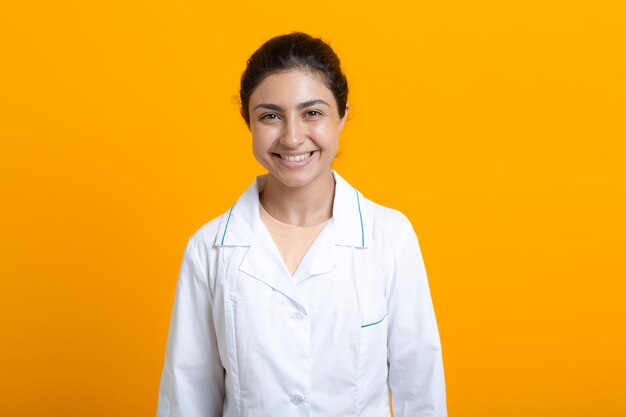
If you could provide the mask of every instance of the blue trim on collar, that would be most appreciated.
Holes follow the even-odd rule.
[[[356,193],[357,198],[357,202],[360,219],[361,230],[362,236],[362,247],[365,247],[364,242],[364,230],[363,219],[361,210],[359,194],[357,190],[353,187]]]
[[[223,235],[221,241],[221,246],[222,244],[223,246],[226,233],[233,209],[236,203],[231,207],[227,220],[226,225],[225,224]]]

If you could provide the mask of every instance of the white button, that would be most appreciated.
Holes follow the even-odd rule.
[[[293,314],[292,317],[293,318],[297,320],[301,320],[304,319],[304,315],[302,313],[298,312],[297,312]]]
[[[302,396],[298,395],[295,395],[291,397],[291,401],[294,405],[298,405],[302,404],[304,400]]]

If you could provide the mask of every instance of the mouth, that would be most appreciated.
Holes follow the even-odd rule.
[[[276,153],[273,153],[273,155],[280,158],[284,161],[293,162],[301,162],[311,158],[316,151],[309,151],[311,152],[306,152],[298,154],[292,155]]]
[[[303,152],[297,154],[277,153],[272,153],[272,156],[277,159],[280,165],[288,169],[293,170],[303,169],[311,163],[312,163],[316,160],[316,156],[319,152],[319,150],[313,150],[315,151]]]

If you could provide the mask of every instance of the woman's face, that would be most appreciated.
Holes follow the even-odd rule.
[[[268,171],[274,177],[287,187],[298,188],[307,186],[329,171],[338,148],[339,134],[343,128],[346,117],[339,118],[336,100],[319,75],[299,70],[292,70],[271,75],[264,79],[251,95],[249,103],[250,119],[254,156]]]

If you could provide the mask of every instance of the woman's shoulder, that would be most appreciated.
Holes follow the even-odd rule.
[[[220,227],[223,224],[225,216],[228,216],[228,211],[219,216],[202,225],[188,238],[185,250],[185,257],[194,262],[209,286],[209,288],[213,288],[214,278],[216,275],[217,259],[218,255],[217,246]]]
[[[229,211],[227,211],[207,222],[195,230],[189,238],[189,243],[198,247],[207,249],[215,246],[216,242],[219,241],[218,237],[220,229],[225,220],[229,214]]]
[[[402,228],[411,227],[411,223],[408,217],[401,211],[397,209],[385,206],[374,202],[370,200],[375,220],[383,224],[388,227],[397,228]]]
[[[337,192],[339,195],[335,202],[340,204],[342,208],[341,210],[342,218],[346,219],[355,217],[360,220],[365,231],[370,230],[377,235],[384,234],[393,234],[404,231],[413,230],[411,223],[406,215],[399,210],[377,203],[362,193],[335,172],[334,173],[337,183]]]
[[[366,198],[367,203],[370,207],[375,234],[389,234],[396,235],[400,234],[413,233],[413,227],[409,218],[400,210],[382,205]]]

